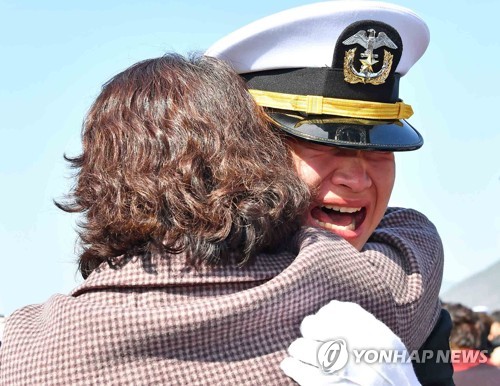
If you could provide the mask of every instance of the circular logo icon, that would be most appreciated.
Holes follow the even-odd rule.
[[[346,341],[342,339],[335,339],[337,340],[328,341],[322,344],[319,348],[317,354],[317,360],[320,367],[323,373],[327,374],[331,374],[343,368],[347,364],[348,358],[348,354]]]

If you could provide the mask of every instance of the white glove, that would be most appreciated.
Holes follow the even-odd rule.
[[[302,337],[292,342],[288,349],[289,356],[282,361],[280,365],[285,374],[293,379],[302,386],[333,385],[390,386],[411,386],[420,385],[410,362],[406,363],[406,358],[401,354],[407,350],[401,340],[384,324],[360,306],[354,303],[337,301],[333,300],[315,314],[305,317],[301,324],[301,331]],[[377,360],[373,363],[373,355],[367,357],[359,354],[364,350],[376,350],[378,356],[381,349],[397,351],[400,355],[397,363],[387,363]]]

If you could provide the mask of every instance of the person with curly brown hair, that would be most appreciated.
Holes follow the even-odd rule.
[[[239,371],[233,379],[270,379],[283,377],[278,362],[266,368],[267,359],[278,355],[300,321],[301,307],[292,303],[309,287],[318,285],[318,273],[311,272],[298,282],[297,270],[308,268],[298,261],[282,279],[270,280],[293,262],[291,237],[299,228],[310,198],[308,186],[294,173],[293,160],[280,132],[270,125],[261,108],[257,106],[240,78],[224,62],[199,55],[188,59],[171,54],[135,64],[106,83],[87,115],[83,127],[81,156],[67,159],[76,171],[76,185],[66,201],[56,205],[65,211],[81,213],[79,269],[86,281],[69,296],[56,295],[45,304],[24,308],[14,313],[9,319],[0,356],[0,384],[87,384],[153,384],[194,383],[211,379],[227,379],[227,371]],[[326,302],[326,297],[311,293],[310,309]],[[289,312],[288,323],[280,320],[285,311]],[[246,372],[248,360],[255,374]]]

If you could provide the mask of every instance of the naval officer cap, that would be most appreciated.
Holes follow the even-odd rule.
[[[323,144],[358,149],[392,151],[416,150],[423,145],[422,136],[406,121],[413,113],[411,106],[403,102],[399,94],[399,81],[424,53],[429,43],[429,31],[423,20],[410,10],[392,4],[370,1],[350,1],[344,0],[316,3],[287,10],[256,21],[224,37],[207,50],[205,55],[219,58],[227,62],[246,80],[249,90],[259,105],[263,106],[276,125],[293,136]]]

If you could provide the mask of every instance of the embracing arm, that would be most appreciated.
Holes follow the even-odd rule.
[[[393,329],[396,334],[407,339],[405,343],[409,349],[418,349],[424,342],[425,338],[429,336],[440,315],[441,306],[439,296],[443,270],[443,248],[441,240],[435,226],[422,214],[412,209],[394,208],[389,208],[379,225],[365,246],[363,252],[376,270],[384,277],[387,286],[399,313],[412,319],[413,323],[396,323]],[[407,318],[401,318],[402,322]]]
[[[389,208],[381,222],[365,247],[364,252],[375,267],[387,278],[387,282],[393,284],[388,286],[399,313],[413,318],[412,324],[397,323],[393,327],[396,333],[407,338],[406,344],[413,349],[418,349],[418,358],[427,357],[426,362],[418,361],[413,363],[417,375],[422,385],[452,385],[452,364],[435,362],[438,351],[449,350],[448,339],[452,328],[446,311],[442,310],[439,295],[443,271],[443,245],[435,227],[423,214],[411,209]],[[421,337],[427,337],[424,343]]]
[[[427,349],[437,340],[431,336],[438,334],[439,342],[448,340],[440,331],[444,330],[442,324],[436,325],[441,311],[441,306],[438,298],[443,266],[443,250],[440,238],[433,224],[421,213],[410,209],[390,208],[361,253],[356,250],[335,235],[328,235],[330,242],[323,242],[324,231],[310,246],[316,245],[316,251],[329,247],[330,263],[334,270],[330,272],[327,265],[324,269],[330,279],[330,288],[337,286],[344,290],[337,290],[333,299],[358,303],[371,312],[380,320],[384,321],[403,342],[408,350]],[[341,312],[333,317],[328,317],[328,322],[324,329],[314,329],[315,333],[322,333],[332,337],[343,336],[349,341],[354,342],[359,336],[360,327],[352,331],[339,329],[333,321],[346,321],[348,326],[354,326],[357,318],[350,312]],[[290,356],[283,364],[283,369],[288,375],[297,380],[305,374],[311,371],[323,380],[323,375],[319,369],[308,366],[298,366],[293,363],[294,358],[300,358],[293,349],[298,343],[294,343],[289,349]],[[434,376],[421,378],[430,369],[424,365],[415,369],[425,385],[431,384],[438,379]],[[447,385],[446,380],[452,381],[448,366],[444,370],[442,365],[438,372],[446,375],[445,379],[439,379],[437,384]],[[391,330],[387,329],[384,335],[381,328],[380,336],[391,336]],[[321,308],[317,315],[332,307],[331,304]],[[301,252],[306,253],[310,247],[305,243]],[[361,343],[369,346],[372,342],[365,338]],[[312,360],[306,363],[314,363],[315,357],[311,356]],[[411,371],[405,375],[410,380]],[[302,384],[315,384],[310,382],[298,382]],[[364,368],[361,374],[368,374]],[[304,341],[306,334],[298,342]],[[344,303],[349,307],[353,303]],[[398,367],[397,371],[406,370]],[[396,375],[391,373],[390,379]]]
[[[297,241],[298,253],[293,265],[302,267],[301,273],[316,271],[321,274],[323,280],[315,282],[321,292],[316,300],[320,307],[332,299],[357,303],[384,323],[400,338],[410,351],[420,348],[432,331],[440,315],[441,307],[438,296],[441,282],[443,265],[443,250],[441,241],[433,224],[423,215],[416,211],[409,209],[390,208],[361,253],[338,235],[318,228],[304,228],[300,233]]]

